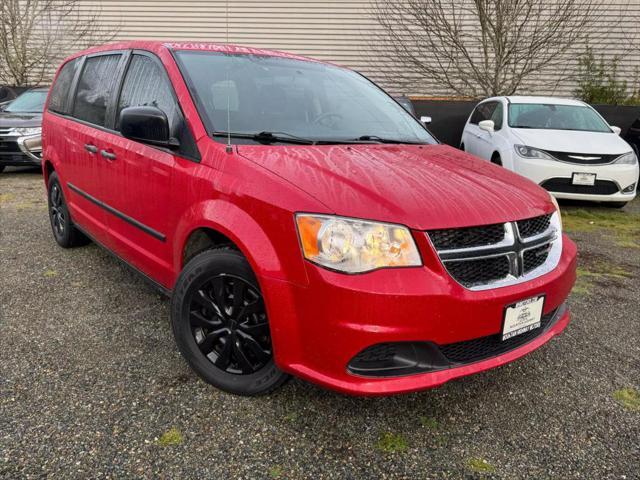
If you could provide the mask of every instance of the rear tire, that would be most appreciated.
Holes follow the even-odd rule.
[[[465,151],[465,147],[464,143],[461,143],[460,148],[460,150]]]
[[[75,227],[71,219],[60,182],[57,174],[54,171],[50,176],[48,183],[48,208],[50,221],[54,238],[59,245],[64,248],[70,248],[87,244],[90,240]]]
[[[609,208],[613,208],[618,209],[624,208],[629,202],[603,202],[603,205]]]
[[[278,369],[274,362],[270,331],[263,298],[255,276],[248,262],[240,252],[226,248],[219,248],[202,252],[191,259],[181,273],[176,284],[171,306],[171,318],[173,331],[178,348],[185,359],[201,378],[212,385],[229,393],[250,396],[269,393],[283,384],[290,376]]]

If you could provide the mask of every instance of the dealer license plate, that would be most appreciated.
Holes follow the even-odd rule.
[[[583,185],[594,186],[596,178],[596,174],[590,173],[585,173],[577,172],[572,174],[572,184],[577,185]]]
[[[506,307],[504,317],[502,333],[502,341],[530,331],[540,327],[545,297],[543,295],[520,301]]]

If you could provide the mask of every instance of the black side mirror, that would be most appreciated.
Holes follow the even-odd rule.
[[[120,113],[119,124],[121,132],[123,136],[132,140],[151,145],[170,148],[175,148],[179,146],[179,142],[175,138],[171,138],[168,120],[166,115],[163,111],[156,107],[151,106],[125,107]]]

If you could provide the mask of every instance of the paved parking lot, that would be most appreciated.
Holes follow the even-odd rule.
[[[579,285],[570,300],[574,319],[564,334],[541,349],[511,365],[448,384],[439,389],[390,398],[362,399],[333,394],[296,379],[268,397],[242,398],[222,393],[201,382],[182,360],[174,344],[168,320],[169,303],[107,253],[94,245],[72,250],[58,248],[50,233],[42,178],[36,171],[9,169],[0,175],[0,477],[9,479],[50,475],[60,478],[146,477],[177,478],[486,478],[640,478],[640,201],[626,207],[622,212],[582,205],[564,206],[566,228],[580,246]]]

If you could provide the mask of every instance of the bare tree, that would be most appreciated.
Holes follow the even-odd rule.
[[[100,9],[80,9],[80,0],[0,0],[0,84],[16,85],[39,84],[46,80],[51,70],[70,52],[110,40],[115,35],[114,31],[106,32],[99,21]]]
[[[407,87],[427,79],[440,84],[456,95],[476,98],[497,95],[512,95],[524,82],[540,72],[553,72],[555,81],[568,63],[575,63],[575,47],[585,42],[593,32],[592,27],[599,19],[603,3],[598,0],[372,0],[375,18],[381,27],[375,39],[375,51],[391,60],[393,67],[390,71],[394,83]]]

